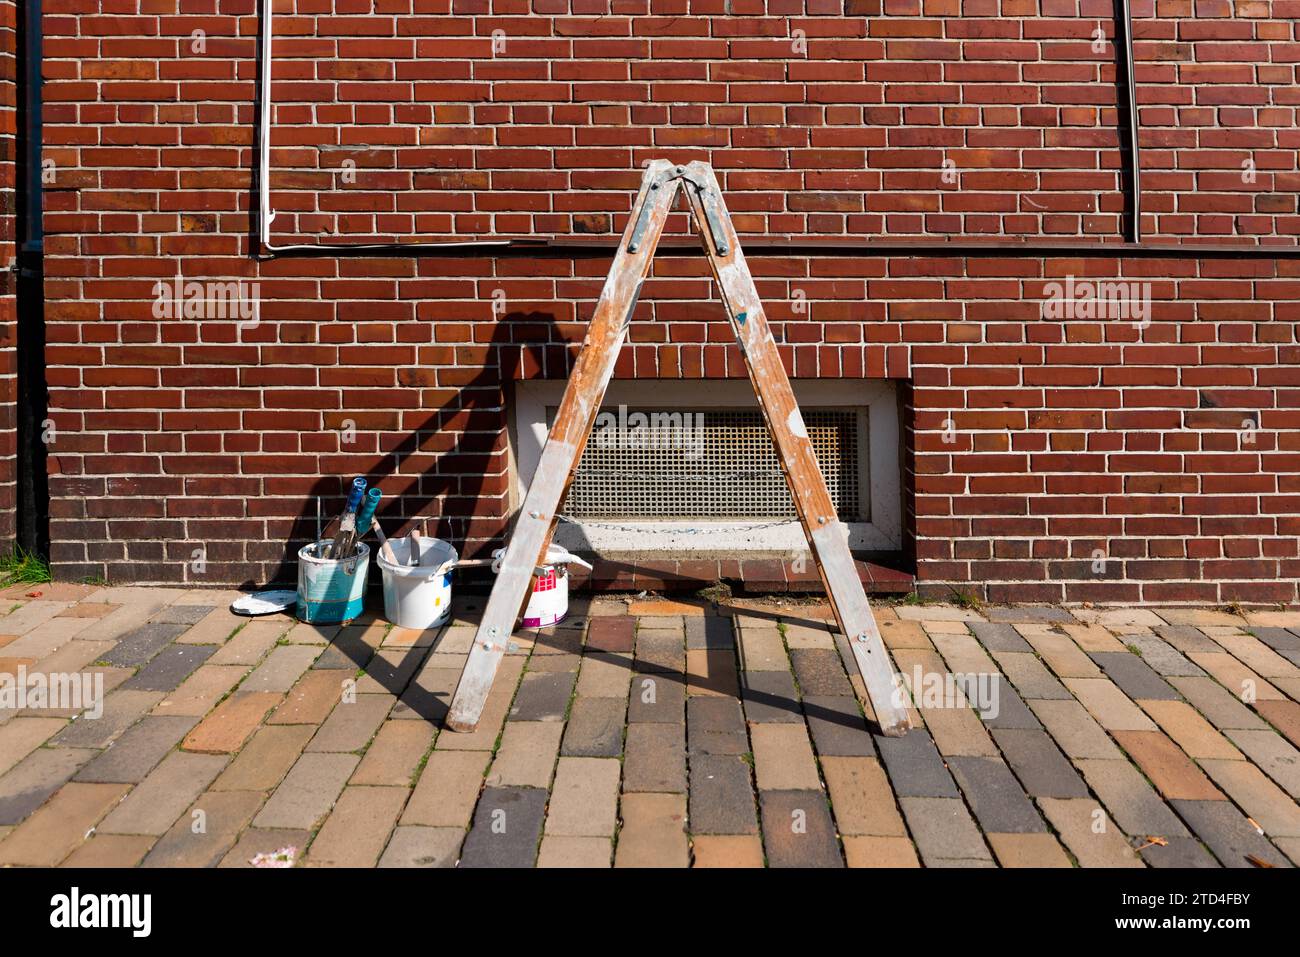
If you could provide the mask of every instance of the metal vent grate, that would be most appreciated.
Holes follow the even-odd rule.
[[[565,512],[576,518],[670,519],[697,518],[775,519],[796,517],[793,503],[760,411],[754,410],[713,410],[701,412],[623,407],[602,409],[566,500]],[[840,520],[862,521],[860,449],[864,449],[865,414],[858,409],[803,409],[805,424]]]

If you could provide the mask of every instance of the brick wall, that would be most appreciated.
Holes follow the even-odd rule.
[[[46,199],[46,269],[53,559],[60,574],[124,581],[252,582],[293,577],[292,546],[312,535],[316,496],[333,512],[343,476],[368,473],[390,495],[389,527],[419,515],[474,553],[502,532],[507,510],[506,402],[518,377],[563,377],[608,267],[607,255],[560,250],[548,255],[249,256],[257,22],[252,2],[47,2],[45,146],[58,171]],[[276,6],[272,204],[276,245],[505,236],[603,237],[622,230],[643,160],[662,155],[715,163],[740,230],[752,236],[1117,240],[1125,213],[1114,70],[1110,4],[842,0],[569,3],[299,0]],[[793,376],[905,379],[916,576],[929,589],[959,588],[1009,600],[1294,601],[1300,569],[1300,348],[1297,344],[1297,258],[808,254],[749,256]],[[1298,2],[1136,6],[1147,237],[1296,248]],[[671,378],[743,375],[699,257],[667,256],[647,284],[618,374]],[[1150,324],[1042,313],[1045,286],[1073,278],[1150,284]],[[259,320],[157,318],[155,283],[183,279],[257,282]]]

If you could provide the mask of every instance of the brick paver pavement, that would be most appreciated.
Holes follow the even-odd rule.
[[[0,672],[102,681],[102,700],[0,702],[0,866],[241,866],[289,847],[298,866],[792,867],[1294,866],[1300,858],[1300,611],[956,606],[905,603],[877,607],[882,634],[912,698],[915,729],[901,740],[877,736],[849,652],[824,602],[574,599],[571,617],[558,628],[517,634],[476,732],[459,736],[440,727],[472,640],[480,599],[458,600],[454,623],[429,634],[394,628],[370,614],[346,626],[309,626],[282,614],[249,622],[227,612],[233,592],[56,585],[0,591]]]

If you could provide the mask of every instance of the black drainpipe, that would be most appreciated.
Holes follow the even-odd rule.
[[[17,5],[19,22],[18,77],[20,88],[17,105],[16,208],[18,222],[17,303],[17,545],[48,560],[49,554],[49,499],[46,467],[47,447],[44,438],[48,403],[45,373],[45,331],[44,326],[41,125],[41,0],[28,0]]]

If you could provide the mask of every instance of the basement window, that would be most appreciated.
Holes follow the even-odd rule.
[[[611,383],[564,506],[556,541],[570,548],[605,554],[653,551],[699,554],[803,551],[806,547],[788,488],[751,387],[746,380],[616,380]],[[872,551],[894,551],[902,548],[897,397],[893,382],[865,380],[807,380],[792,384],[838,517],[849,530],[851,548]],[[517,382],[512,419],[515,506],[522,502],[565,387],[564,381]]]

